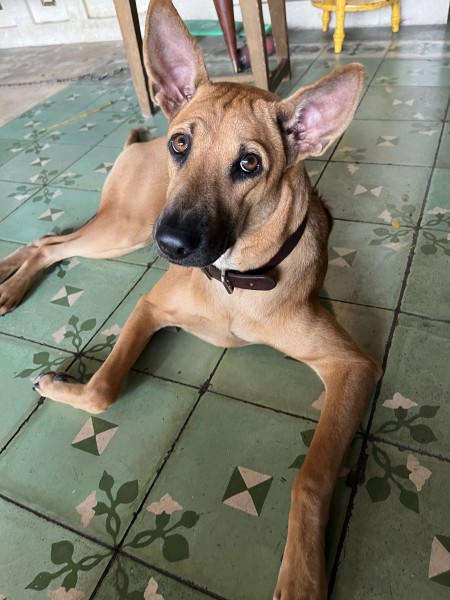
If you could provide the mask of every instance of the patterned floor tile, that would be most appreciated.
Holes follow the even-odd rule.
[[[206,381],[216,365],[222,353],[222,349],[202,341],[186,332],[170,329],[157,332],[137,361],[134,368],[139,371],[199,387]],[[115,343],[120,332],[139,298],[150,290],[165,272],[152,268],[139,282],[138,284],[106,322],[90,342],[86,350],[88,355],[103,360],[107,357]]]
[[[450,584],[450,511],[448,501],[450,490],[450,465],[410,451],[403,452],[391,446],[371,443],[364,485],[360,489],[356,499],[333,594],[333,600],[348,600],[350,588],[353,600],[389,600],[394,597],[401,598],[425,598],[429,600],[442,600],[448,596]]]
[[[44,132],[41,140],[57,142],[63,144],[87,145],[92,146],[102,141],[125,121],[125,116],[113,114],[105,112],[98,112],[66,123],[67,118],[52,124],[51,128]]]
[[[56,111],[44,110],[38,106],[28,110],[23,114],[7,123],[0,128],[0,138],[29,141],[38,138],[43,134],[42,129],[60,121],[68,119],[69,115],[64,111]]]
[[[133,128],[146,129],[147,133],[148,139],[152,139],[166,134],[167,128],[167,120],[161,111],[149,119],[142,119],[136,107],[132,112],[125,115],[125,122],[121,125],[112,133],[99,142],[99,146],[108,146],[122,149],[124,146],[130,132]]]
[[[208,596],[144,566],[127,558],[120,557],[116,560],[95,596],[95,600],[127,600],[133,597],[148,600],[207,600]]]
[[[73,360],[73,356],[59,351],[12,337],[0,335],[0,345],[2,349],[2,360],[0,364],[0,379],[2,383],[2,418],[0,422],[0,448],[2,448],[14,434],[22,423],[36,406],[38,398],[32,387],[30,379],[42,372],[49,364],[62,369]],[[32,365],[30,365],[30,355],[34,358]]]
[[[321,178],[318,188],[332,211],[333,216],[338,219],[372,222],[377,222],[397,226],[414,226],[417,222],[431,172],[431,168],[348,163],[346,164],[329,162]]]
[[[24,203],[41,189],[40,185],[26,184],[21,184],[5,181],[0,181],[0,193],[2,200],[0,206],[0,222],[11,213],[19,208]]]
[[[450,459],[450,449],[448,443],[448,432],[450,421],[450,392],[448,384],[448,366],[450,362],[450,325],[400,314],[390,350],[389,361],[383,379],[383,383],[378,401],[371,433],[377,436],[416,450],[430,452]]]
[[[323,172],[327,163],[326,161],[318,160],[307,160],[304,164],[313,186],[315,185]]]
[[[39,285],[28,294],[22,304],[14,311],[2,317],[1,322],[3,332],[77,352],[83,347],[120,302],[126,292],[130,290],[142,275],[144,271],[143,267],[115,262],[113,267],[109,262],[72,258],[64,261],[55,267],[51,273],[39,281]]]
[[[227,351],[212,379],[210,390],[308,418],[317,420],[320,414],[323,384],[314,372],[304,364],[291,359],[269,347],[256,345]],[[386,342],[392,321],[392,313],[388,311],[337,302],[326,302],[327,307],[331,310],[341,324],[364,350],[379,361],[383,358]]]
[[[385,40],[371,40],[369,41],[358,41],[350,42],[346,41],[340,55],[342,57],[348,57],[358,61],[363,57],[368,58],[368,57],[383,58],[387,51],[391,43]],[[334,48],[334,42],[330,42],[323,55],[332,58],[330,57],[335,57]]]
[[[0,239],[21,242],[25,244],[37,238],[47,234],[57,235],[63,232],[68,233],[78,228],[84,224],[96,213],[99,202],[99,193],[95,191],[85,191],[49,186],[44,186],[33,196],[31,201],[20,207],[0,223]],[[15,184],[9,184],[19,191],[12,197],[27,195],[27,190],[19,190],[22,186]]]
[[[145,507],[125,540],[125,551],[180,577],[194,582],[202,588],[234,600],[269,600],[272,596],[285,540],[291,487],[296,471],[296,464],[303,458],[312,436],[311,423],[260,409],[240,402],[207,394],[202,399],[173,453],[152,490]],[[338,532],[349,494],[345,486],[339,486],[339,494],[335,497],[331,533]],[[329,537],[329,552],[336,548]]]
[[[14,439],[3,454],[0,469],[1,486],[5,494],[54,518],[114,546],[124,533],[163,460],[183,425],[198,396],[198,392],[185,386],[160,381],[141,374],[131,374],[120,398],[108,411],[94,417],[83,411],[48,400],[44,404]],[[97,368],[97,364],[85,363],[89,373]],[[79,369],[76,365],[70,372],[78,373]]]
[[[81,159],[75,162],[58,177],[55,182],[56,185],[78,189],[95,190],[100,191],[107,176],[120,152],[118,148],[98,147],[93,148],[84,154]]]
[[[450,42],[441,40],[418,41],[396,40],[392,43],[387,56],[391,58],[435,58],[450,58]]]
[[[82,156],[89,150],[89,146],[77,145],[68,145],[37,141],[23,152],[0,168],[0,180],[13,181],[23,183],[28,183],[47,184],[53,181],[57,175],[61,173]]]
[[[13,158],[18,154],[23,151],[23,149],[30,145],[29,141],[22,140],[4,139],[0,139],[0,166],[6,163]]]
[[[436,167],[438,167],[450,169],[450,123],[446,123],[444,127],[443,134],[438,155],[436,163]]]
[[[450,231],[450,170],[444,169],[435,169],[432,178],[423,216],[422,227],[428,229],[434,229],[444,231]]]
[[[65,118],[71,118],[76,116],[84,111],[88,111],[102,105],[108,101],[108,99],[103,100],[102,98],[107,92],[104,86],[94,85],[81,85],[73,84],[37,105],[32,110],[32,114],[40,114],[36,111],[44,110],[59,111],[64,111],[71,116]]]
[[[450,233],[425,229],[420,231],[402,304],[402,310],[439,319],[449,319],[448,301],[450,294],[450,281],[448,276],[450,260]]]
[[[403,227],[397,228],[390,224],[381,227],[370,224],[352,222],[351,227],[344,221],[336,221],[329,241],[329,268],[321,295],[332,299],[393,309],[397,303],[412,242],[413,233],[410,228]]]
[[[368,121],[354,120],[343,136],[333,156],[333,161],[339,161],[373,163],[424,166],[433,166],[434,159],[443,123],[436,122],[380,121]]]
[[[49,598],[53,600],[79,600],[90,595],[93,591],[108,559],[112,555],[110,551],[86,539],[77,536],[73,533],[1,499],[0,500],[0,535],[3,542],[0,546],[0,597],[5,599],[26,600]],[[64,586],[71,591],[66,592]]]
[[[450,59],[438,60],[404,59],[400,60],[388,58],[385,58],[378,71],[372,85],[379,86],[434,86],[439,87],[446,86],[450,86]]]
[[[300,80],[300,85],[304,86],[315,82],[322,77],[343,66],[350,63],[355,62],[355,58],[347,56],[335,55],[317,59],[309,70]],[[381,58],[358,58],[358,62],[364,65],[365,71],[365,85],[369,84],[378,68],[381,62]]]
[[[363,99],[355,115],[356,119],[410,120],[435,121],[443,120],[450,95],[450,87],[403,87],[385,86],[383,87],[370,87]]]

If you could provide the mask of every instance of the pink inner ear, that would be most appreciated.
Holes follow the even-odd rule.
[[[358,101],[361,81],[357,74],[347,71],[333,75],[306,90],[301,90],[294,96],[289,101],[299,100],[293,118],[288,121],[286,129],[292,134],[298,158],[302,159],[308,155],[320,155],[327,149],[337,136],[341,134],[350,122]]]

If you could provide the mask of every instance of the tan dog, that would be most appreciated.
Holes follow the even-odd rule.
[[[363,66],[353,63],[284,99],[256,88],[228,83],[210,83],[198,46],[190,36],[169,0],[153,0],[148,12],[145,40],[147,67],[154,97],[170,120],[168,138],[144,143],[130,143],[118,158],[105,183],[97,217],[72,235],[40,238],[0,262],[0,271],[4,278],[15,272],[0,288],[1,314],[15,307],[41,269],[70,256],[114,258],[146,245],[152,236],[159,253],[173,264],[150,292],[139,300],[108,359],[87,384],[81,385],[65,374],[43,374],[36,385],[42,395],[95,414],[107,409],[119,396],[122,381],[153,333],[166,326],[178,326],[214,344],[231,348],[261,342],[309,365],[325,383],[326,395],[325,405],[310,449],[293,487],[287,542],[274,597],[278,600],[323,600],[328,595],[324,564],[324,534],[332,493],[341,464],[381,372],[379,366],[362,352],[317,300],[327,267],[327,242],[332,223],[329,213],[312,188],[302,162],[306,157],[322,155],[349,124],[357,105],[364,78]],[[206,277],[205,266],[211,276],[222,279],[222,283]]]

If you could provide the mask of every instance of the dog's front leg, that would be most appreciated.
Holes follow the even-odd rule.
[[[42,395],[53,400],[68,404],[94,414],[102,412],[115,402],[119,394],[123,380],[147,343],[155,332],[167,324],[164,310],[152,300],[152,292],[140,299],[126,323],[111,353],[103,365],[93,376],[87,384],[80,384],[71,376],[65,373],[47,373],[39,376],[35,384],[37,391]]]
[[[324,382],[326,393],[325,405],[305,461],[296,478],[292,491],[287,540],[284,555],[274,596],[275,600],[325,600],[327,596],[327,586],[324,557],[324,536],[332,495],[338,474],[350,444],[362,419],[375,385],[381,374],[380,367],[360,350],[346,333],[324,309],[317,307],[302,316],[289,333],[291,339],[286,346],[286,340],[277,345],[278,349],[308,364],[314,369]],[[293,330],[302,342],[302,350],[298,349],[292,338]]]

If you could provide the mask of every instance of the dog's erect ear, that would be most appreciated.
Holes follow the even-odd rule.
[[[198,86],[208,80],[206,68],[198,45],[187,29],[170,0],[151,0],[147,14],[144,38],[144,61],[151,85],[151,91],[154,101],[159,104],[168,118],[174,116],[180,109],[195,93]]]
[[[363,85],[364,79],[364,67],[357,63],[352,63],[324,77],[314,84],[301,89],[290,97],[280,102],[279,107],[279,121],[289,149],[290,157],[293,162],[305,159],[309,156],[320,156],[327,150],[332,143],[348,126],[355,112]]]

